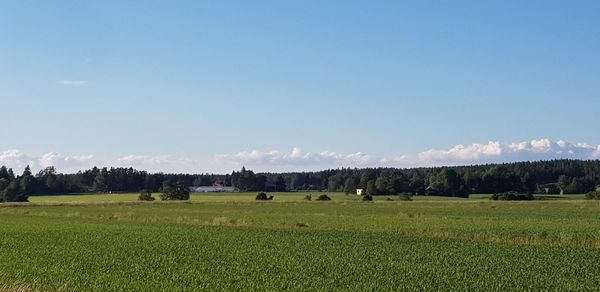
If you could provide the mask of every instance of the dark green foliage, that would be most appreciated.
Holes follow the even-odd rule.
[[[104,193],[108,191],[108,187],[106,183],[105,174],[100,173],[98,174],[97,174],[94,180],[92,187],[93,192]]]
[[[371,171],[370,169],[366,169],[361,172],[360,173],[359,188],[361,188],[366,189],[367,187],[368,182],[372,179]]]
[[[357,188],[358,188],[357,177],[353,176],[347,178],[344,184],[344,193],[348,195],[349,194],[353,194],[355,193]]]
[[[590,200],[600,200],[600,191],[596,190],[597,191],[591,192],[586,193],[585,198],[585,199]]]
[[[284,176],[278,176],[275,181],[275,190],[279,192],[283,192],[287,191],[287,185],[283,177]]]
[[[412,195],[413,194],[407,193],[402,193],[398,195],[398,199],[401,201],[411,201],[413,200]]]
[[[176,184],[172,184],[170,181],[164,181],[162,189],[162,193],[160,195],[161,200],[189,200],[190,194],[189,188],[182,181],[178,181]]]
[[[274,196],[269,196],[265,193],[263,192],[261,192],[256,195],[255,200],[260,201],[273,200]]]
[[[375,182],[372,180],[371,180],[367,182],[366,193],[366,195],[371,195],[369,196],[375,195],[377,194],[377,190],[375,186]]]
[[[193,182],[193,186],[197,186],[195,187],[202,186],[209,186],[213,185],[213,182],[211,178],[206,176],[198,176]]]
[[[267,177],[264,175],[256,175],[254,172],[243,167],[239,173],[234,171],[231,175],[231,179],[232,185],[238,189],[243,192],[256,191],[261,191],[265,190],[265,184],[267,181]]]
[[[373,196],[368,194],[364,195],[362,197],[363,202],[364,201],[373,201]]]
[[[560,160],[451,167],[420,168],[408,169],[378,168],[354,169],[346,168],[313,172],[275,173],[255,173],[245,168],[227,175],[203,174],[178,174],[150,173],[129,168],[94,168],[73,174],[59,174],[51,167],[32,175],[30,169],[26,169],[21,176],[15,176],[13,170],[0,166],[0,178],[10,182],[18,180],[18,188],[22,195],[51,194],[89,192],[136,192],[143,188],[158,192],[166,180],[183,182],[186,186],[199,185],[210,185],[216,182],[235,187],[242,191],[267,191],[266,184],[278,191],[315,190],[343,191],[348,194],[354,194],[357,188],[363,188],[370,195],[385,195],[409,192],[419,195],[423,194],[466,197],[468,193],[500,193],[510,191],[522,193],[534,193],[553,194],[562,192],[566,194],[583,194],[594,190],[596,185],[600,185],[600,161]]]
[[[389,195],[396,194],[402,188],[401,183],[402,185],[401,179],[399,175],[395,175],[392,170],[386,170],[382,171],[381,175],[376,179],[375,186],[377,194],[382,195]]]
[[[462,188],[462,183],[461,179],[458,174],[454,169],[444,168],[438,174],[431,177],[429,185],[434,193],[440,195],[444,195],[451,196],[458,195],[464,193]]]
[[[560,194],[562,194],[566,193],[567,189],[571,183],[571,178],[565,175],[560,175],[558,179],[557,185],[560,190]]]
[[[6,166],[1,166],[0,169],[0,179],[5,179],[10,181],[11,179],[10,175],[9,174],[8,170]]]
[[[4,191],[4,190],[10,183],[10,181],[8,179],[4,178],[0,178],[0,192]]]
[[[141,190],[139,196],[138,195],[138,200],[145,201],[154,201],[155,199],[156,198],[152,197],[152,191],[147,189],[143,189],[145,190]]]
[[[331,199],[328,195],[324,194],[320,195],[316,200],[321,201],[330,201]]]
[[[28,200],[28,194],[24,193],[24,192],[20,187],[20,185],[19,180],[14,179],[16,180],[11,181],[6,187],[0,194],[0,202],[27,202]]]
[[[28,165],[24,171],[22,176],[18,177],[15,177],[12,169],[6,169],[6,167],[0,168],[0,202],[27,202],[29,195],[33,193],[35,189],[35,178],[31,175],[31,171]]]
[[[423,174],[419,172],[414,172],[411,176],[410,180],[409,181],[409,185],[408,189],[412,191],[416,194],[425,194],[426,185],[425,184],[425,178]]]
[[[328,178],[327,187],[327,191],[333,192],[344,191],[345,184],[346,180],[343,174],[339,172],[332,175]]]
[[[561,193],[560,189],[557,185],[557,183],[549,183],[547,184],[538,184],[536,187],[536,188],[535,192],[539,194],[559,194]]]
[[[535,197],[531,194],[520,194],[516,192],[512,191],[508,192],[505,192],[491,195],[489,200],[496,200],[513,201],[534,200],[535,200]]]

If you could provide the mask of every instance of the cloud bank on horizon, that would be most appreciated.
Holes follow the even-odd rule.
[[[460,165],[525,161],[544,160],[565,158],[572,159],[600,159],[600,145],[595,146],[585,143],[571,143],[561,140],[555,142],[548,139],[542,139],[526,142],[505,144],[498,141],[492,141],[486,144],[457,145],[447,150],[436,150],[432,149],[421,152],[416,155],[406,155],[386,157],[369,155],[361,152],[346,154],[327,151],[316,153],[309,152],[305,153],[299,148],[294,148],[289,154],[276,150],[263,152],[258,150],[244,151],[233,154],[226,154],[216,155],[216,160],[222,163],[228,163],[233,165],[263,168],[267,166],[273,166],[344,167],[419,167],[451,165]]]
[[[0,152],[0,164],[15,169],[16,172],[28,165],[35,171],[51,166],[56,167],[59,172],[72,172],[97,166],[131,167],[156,172],[184,172],[195,173],[216,171],[203,168],[209,165],[221,169],[236,169],[244,166],[261,171],[298,171],[345,167],[417,167],[478,164],[557,159],[600,159],[600,145],[595,146],[585,143],[571,143],[561,140],[555,142],[549,139],[539,139],[528,142],[512,143],[503,143],[499,141],[493,141],[483,144],[458,145],[446,150],[426,150],[415,155],[377,156],[360,152],[352,153],[341,153],[329,151],[315,152],[304,152],[300,147],[295,147],[289,153],[276,150],[264,151],[256,150],[242,151],[232,154],[217,154],[211,162],[204,165],[201,161],[185,158],[174,157],[169,155],[157,156],[132,155],[106,160],[97,159],[94,155],[77,155],[67,156],[52,152],[37,156],[27,154],[17,149],[12,149]]]

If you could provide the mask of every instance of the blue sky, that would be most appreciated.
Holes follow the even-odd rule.
[[[0,2],[0,107],[4,124],[0,129],[0,163],[19,168],[28,163],[38,168],[50,165],[67,172],[95,165],[133,166],[154,171],[227,172],[245,165],[261,171],[303,170],[347,166],[411,166],[474,163],[563,157],[588,159],[600,157],[600,124],[597,120],[600,103],[600,1],[127,1],[18,1]]]

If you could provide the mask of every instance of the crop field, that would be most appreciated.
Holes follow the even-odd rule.
[[[79,194],[48,196],[33,196],[28,199],[34,203],[74,203],[81,202],[87,203],[98,202],[102,203],[107,202],[132,202],[137,201],[138,194],[129,193],[131,194]],[[245,193],[233,192],[231,193],[192,193],[190,197],[190,201],[195,202],[254,202],[256,193]],[[310,194],[315,200],[322,192],[314,191],[316,192],[288,192],[280,193],[276,192],[268,194],[275,196],[277,202],[293,202],[302,201],[306,195]],[[342,193],[330,193],[325,193],[336,201],[360,201],[361,197],[353,195],[345,195]],[[433,200],[437,201],[442,200],[465,200],[457,197],[415,196],[413,200]],[[386,201],[388,198],[397,200],[398,196],[375,196],[375,201]],[[490,195],[472,195],[470,199],[487,199]]]
[[[43,291],[77,291],[86,290],[105,291],[278,290],[427,290],[498,290],[600,290],[600,201],[568,200],[576,197],[553,197],[531,202],[488,201],[482,196],[464,199],[417,198],[413,201],[390,201],[384,196],[371,203],[362,202],[354,196],[331,195],[333,201],[321,202],[304,200],[305,193],[275,194],[275,201],[255,202],[253,194],[196,194],[187,202],[135,202],[136,194],[48,196],[30,198],[33,203],[0,205],[0,290]]]

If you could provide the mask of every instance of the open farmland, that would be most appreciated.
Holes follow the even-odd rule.
[[[253,290],[450,290],[596,290],[600,285],[600,203],[596,201],[570,200],[552,200],[529,202],[502,202],[479,199],[436,200],[431,198],[408,202],[379,200],[373,203],[364,203],[353,197],[334,194],[331,202],[303,201],[304,192],[290,195],[276,194],[274,202],[254,202],[252,194],[193,195],[191,202],[130,202],[135,195],[31,197],[31,204],[0,206],[0,247],[2,254],[0,265],[0,289],[63,290]]]
[[[119,202],[134,202],[138,201],[138,193],[125,193],[123,194],[76,194],[33,196],[29,197],[29,201],[33,203],[42,204],[79,203],[96,203]],[[251,202],[255,201],[256,192],[235,192],[225,193],[192,193],[190,197],[190,201],[195,202]],[[276,196],[275,202],[294,202],[303,201],[306,195],[310,194],[315,200],[322,192],[317,191],[311,192],[274,192],[268,194]],[[455,197],[429,196],[414,196],[413,201],[457,201],[480,200],[488,200],[490,195],[480,194],[472,194],[469,199]],[[537,198],[543,200],[578,200],[583,199],[583,195],[536,195]],[[324,192],[337,201],[361,201],[361,196],[345,195],[339,192]],[[374,201],[387,201],[388,199],[398,200],[398,196],[390,195],[391,196],[380,195],[374,197]]]

